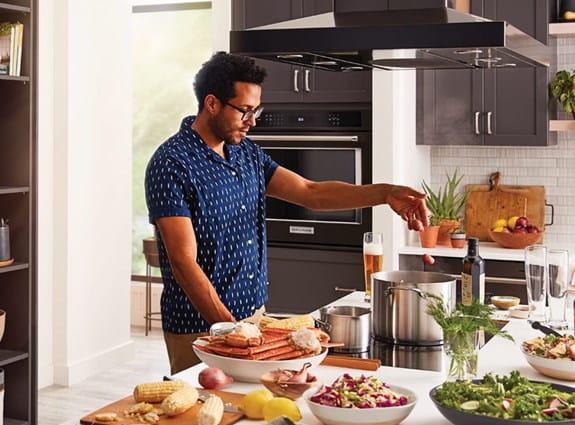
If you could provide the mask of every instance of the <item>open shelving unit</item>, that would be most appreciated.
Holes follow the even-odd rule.
[[[37,69],[36,58],[37,0],[0,0],[0,22],[20,22],[24,24],[21,76],[0,75],[0,217],[9,219],[11,256],[15,259],[12,264],[0,268],[0,309],[6,310],[6,329],[0,344],[0,366],[4,371],[4,425],[37,425],[37,334],[36,199],[36,151],[36,105]]]
[[[557,23],[549,23],[549,36],[559,38],[557,37],[568,38],[575,37],[575,22],[561,22]],[[558,132],[575,131],[575,120],[550,120],[549,127],[549,131],[554,132]]]

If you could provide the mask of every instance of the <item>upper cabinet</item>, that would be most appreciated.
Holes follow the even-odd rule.
[[[359,71],[344,73],[327,71],[263,60],[256,60],[257,63],[268,71],[268,75],[262,87],[262,103],[337,102],[371,102],[372,75],[370,71]],[[280,1],[258,0],[235,0],[232,4],[232,22],[234,30],[249,28],[333,11],[333,0],[292,0]]]
[[[417,144],[430,145],[484,145],[517,146],[544,146],[556,143],[556,138],[549,135],[549,98],[548,94],[549,70],[545,67],[538,68],[417,71]],[[504,20],[541,41],[547,43],[551,0],[471,0],[471,13],[496,20]]]

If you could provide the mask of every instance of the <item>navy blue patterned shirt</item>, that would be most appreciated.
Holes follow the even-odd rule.
[[[195,117],[185,117],[178,133],[168,139],[156,150],[147,167],[145,179],[146,197],[150,223],[155,224],[156,218],[172,216],[183,216],[191,218],[197,241],[197,262],[214,286],[220,298],[235,318],[239,320],[250,316],[267,301],[266,235],[265,224],[265,188],[278,166],[259,146],[245,138],[237,145],[225,145],[226,160],[211,149],[191,127]],[[206,332],[210,325],[201,317],[175,279],[160,234],[156,232],[159,242],[160,265],[164,284],[161,300],[163,330],[177,334]]]

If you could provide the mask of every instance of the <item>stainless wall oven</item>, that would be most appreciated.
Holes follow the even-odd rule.
[[[363,109],[330,107],[304,110],[286,107],[281,109],[266,110],[258,120],[249,137],[258,144],[279,164],[309,179],[319,181],[338,180],[357,185],[372,183],[371,134],[371,109]],[[266,202],[268,241],[269,245],[307,245],[349,247],[361,247],[363,233],[371,229],[371,208],[336,211],[314,211],[279,200],[268,197]]]

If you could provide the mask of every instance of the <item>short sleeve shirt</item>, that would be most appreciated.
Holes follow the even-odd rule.
[[[249,317],[267,301],[266,235],[265,222],[265,188],[278,166],[260,147],[244,137],[238,145],[225,145],[226,159],[212,150],[191,127],[195,117],[191,116],[183,120],[179,132],[163,143],[153,155],[146,169],[145,184],[149,220],[153,225],[159,217],[181,216],[190,217],[195,232],[197,244],[197,262],[214,286],[219,297],[237,320]],[[210,325],[201,317],[175,279],[160,235],[157,231],[160,262],[164,286],[161,299],[161,307],[163,330],[177,334],[206,332]]]

